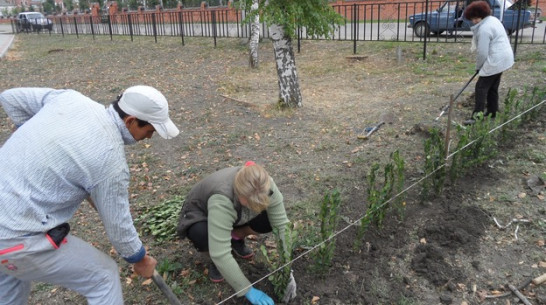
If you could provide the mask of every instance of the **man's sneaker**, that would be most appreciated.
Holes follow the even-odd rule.
[[[254,252],[249,248],[245,245],[244,239],[238,240],[231,239],[231,243],[233,252],[238,256],[244,259],[250,259],[254,256]]]
[[[208,274],[209,278],[212,282],[217,283],[224,281],[224,277],[221,274],[217,268],[214,263],[210,262],[208,266]]]

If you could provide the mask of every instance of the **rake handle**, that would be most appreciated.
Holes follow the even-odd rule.
[[[173,305],[183,305],[170,288],[166,283],[159,273],[155,270],[152,276],[152,280],[167,298],[168,299],[170,304]]]

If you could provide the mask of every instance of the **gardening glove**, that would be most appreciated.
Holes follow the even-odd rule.
[[[296,290],[297,288],[295,280],[293,274],[293,270],[291,270],[289,282],[285,290],[283,299],[282,300],[283,303],[287,304],[296,297]]]
[[[245,295],[246,298],[254,305],[274,305],[274,302],[268,295],[261,291],[252,287],[251,288]]]

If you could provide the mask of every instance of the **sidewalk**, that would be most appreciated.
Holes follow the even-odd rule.
[[[4,56],[11,45],[13,41],[15,36],[12,32],[12,29],[10,24],[0,24],[0,60]]]

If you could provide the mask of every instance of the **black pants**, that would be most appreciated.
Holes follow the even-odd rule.
[[[188,228],[187,233],[187,238],[191,240],[195,247],[199,252],[205,252],[209,250],[208,243],[208,228],[207,221],[202,221],[194,224]],[[264,211],[248,222],[240,226],[233,227],[235,228],[248,226],[254,231],[258,233],[267,233],[272,231],[272,228],[268,218],[267,212]]]
[[[498,110],[498,105],[499,97],[498,90],[500,83],[502,73],[501,73],[490,76],[486,76],[484,77],[480,76],[476,84],[475,91],[475,106],[473,114],[487,110],[486,114],[495,117],[496,113]]]

